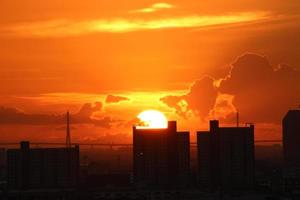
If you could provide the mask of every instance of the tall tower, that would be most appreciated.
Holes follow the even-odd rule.
[[[70,115],[68,110],[67,115],[67,121],[66,136],[66,147],[70,148],[71,147],[71,143],[70,128]]]

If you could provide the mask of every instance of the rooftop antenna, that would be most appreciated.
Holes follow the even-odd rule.
[[[237,109],[236,118],[237,127],[239,127],[239,111]]]
[[[66,136],[66,147],[69,148],[71,147],[71,143],[70,128],[70,115],[68,110],[67,115],[67,121]]]

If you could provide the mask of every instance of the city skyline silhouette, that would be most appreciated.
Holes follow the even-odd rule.
[[[300,0],[277,1],[269,0],[218,1],[170,0],[159,1],[153,0],[42,0],[2,0],[0,4],[0,200],[138,200],[259,199],[300,199],[300,117],[300,26]]]

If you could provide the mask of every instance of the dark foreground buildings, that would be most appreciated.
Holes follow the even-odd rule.
[[[41,189],[74,188],[77,186],[79,177],[79,146],[63,148],[30,148],[30,142],[21,142],[20,149],[9,149],[7,152],[7,172],[8,190],[26,190]]]
[[[288,111],[284,118],[282,122],[283,134],[283,145],[284,165],[284,176],[288,178],[295,178],[300,179],[300,110],[292,110]]]
[[[210,122],[210,131],[197,132],[198,156],[198,163],[199,183],[202,188],[217,189],[251,189],[254,183],[254,126],[250,124],[250,127],[219,127],[219,122],[215,120]]]
[[[137,127],[133,127],[133,176],[135,185],[142,187],[157,187],[161,188],[170,187],[182,187],[187,186],[189,177],[189,166],[190,158],[189,151],[190,153],[189,144],[189,132],[177,132],[176,122],[171,120],[168,124],[168,128],[156,129],[138,129]]]

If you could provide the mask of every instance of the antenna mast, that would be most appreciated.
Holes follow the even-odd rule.
[[[66,136],[66,147],[69,148],[71,147],[71,143],[70,128],[70,115],[68,110],[67,115],[67,121]]]
[[[237,127],[239,127],[239,111],[237,109],[236,118]]]

